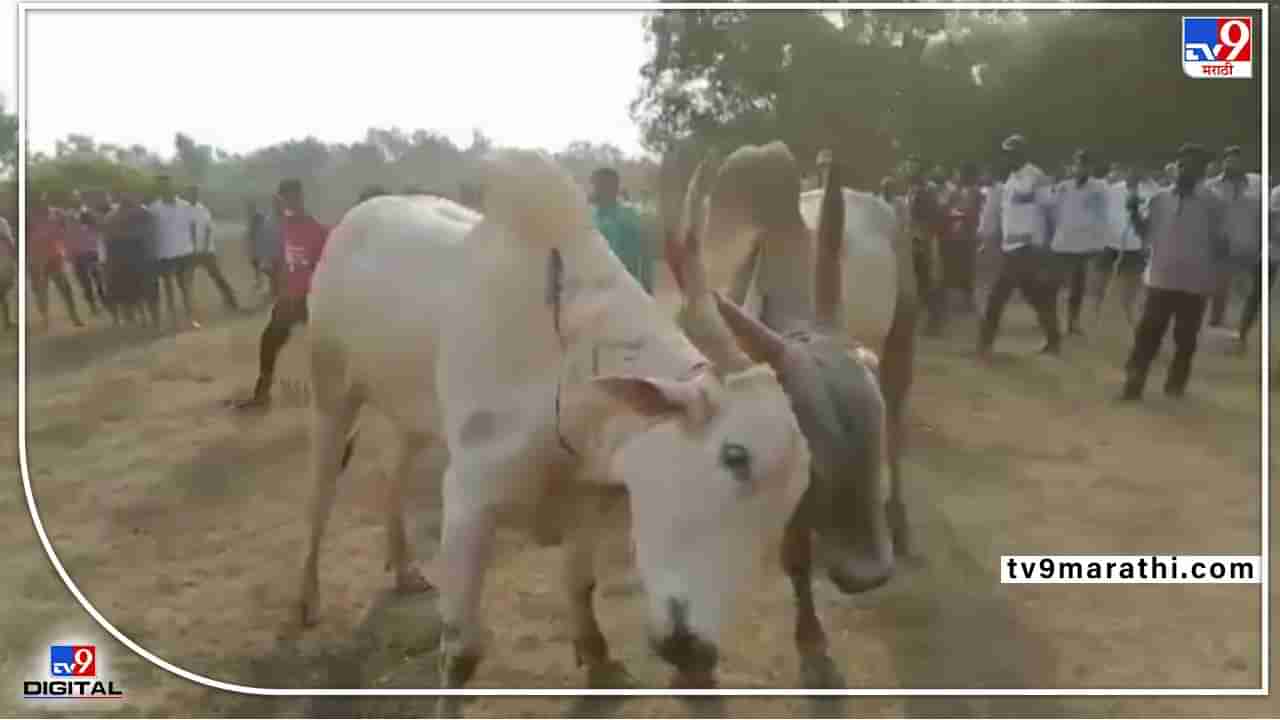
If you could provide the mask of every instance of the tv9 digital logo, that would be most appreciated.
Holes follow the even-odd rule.
[[[1253,19],[1249,17],[1182,17],[1182,63],[1185,75],[1194,78],[1252,78]]]
[[[115,681],[98,677],[98,663],[99,657],[96,645],[84,644],[49,644],[48,679],[29,679],[23,681],[23,699],[30,701],[63,700],[122,700],[126,694],[117,686]]]

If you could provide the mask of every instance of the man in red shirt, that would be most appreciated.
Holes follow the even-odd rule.
[[[261,408],[269,404],[276,362],[280,351],[286,343],[294,327],[308,320],[307,296],[313,272],[321,256],[330,228],[322,224],[305,212],[301,181],[288,178],[280,183],[277,193],[283,209],[282,232],[284,263],[280,294],[274,305],[270,319],[262,334],[260,348],[260,370],[253,396],[237,405],[238,409]]]
[[[946,209],[947,223],[941,247],[944,286],[958,302],[957,310],[966,314],[976,313],[976,304],[974,296],[974,281],[977,247],[977,228],[984,199],[978,188],[978,171],[975,162],[966,162],[961,167],[958,186],[948,197]]]
[[[46,195],[42,195],[29,205],[27,235],[27,260],[30,283],[45,330],[49,329],[48,300],[48,285],[52,281],[62,298],[72,322],[78,327],[83,327],[64,267],[66,254],[65,245],[66,222],[49,205]]]

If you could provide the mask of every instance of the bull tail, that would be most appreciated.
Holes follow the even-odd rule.
[[[340,472],[345,472],[349,464],[354,452],[356,441],[358,437],[359,429],[355,428],[348,436],[345,444],[343,453],[340,464]]]

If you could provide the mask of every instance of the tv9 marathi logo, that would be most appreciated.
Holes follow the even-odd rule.
[[[1194,78],[1252,78],[1253,19],[1249,17],[1182,17],[1182,63],[1185,75]]]
[[[125,694],[115,686],[115,682],[97,679],[97,665],[98,653],[95,645],[50,645],[49,650],[49,670],[50,680],[25,680],[23,686],[23,698],[29,700],[72,699],[121,699]]]

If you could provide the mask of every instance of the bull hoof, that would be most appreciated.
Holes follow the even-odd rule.
[[[587,672],[587,687],[593,689],[630,689],[638,687],[636,680],[628,671],[623,664],[615,660],[610,660],[589,666]]]
[[[694,717],[722,719],[728,717],[726,702],[723,696],[686,696],[683,703],[691,710]]]
[[[417,568],[410,566],[397,573],[395,588],[396,592],[403,594],[413,594],[431,591],[434,587]]]
[[[300,622],[303,627],[314,627],[318,622],[318,613],[316,607],[316,603],[314,599],[305,599],[299,602],[299,616]]]
[[[462,712],[461,696],[438,696],[435,714],[436,718],[459,718],[463,717]]]
[[[914,553],[904,504],[897,501],[890,501],[886,508],[895,554],[898,558],[910,558]]]
[[[801,689],[823,690],[832,689],[842,689],[846,687],[846,682],[833,660],[827,654],[809,654],[801,656],[800,673]]]

